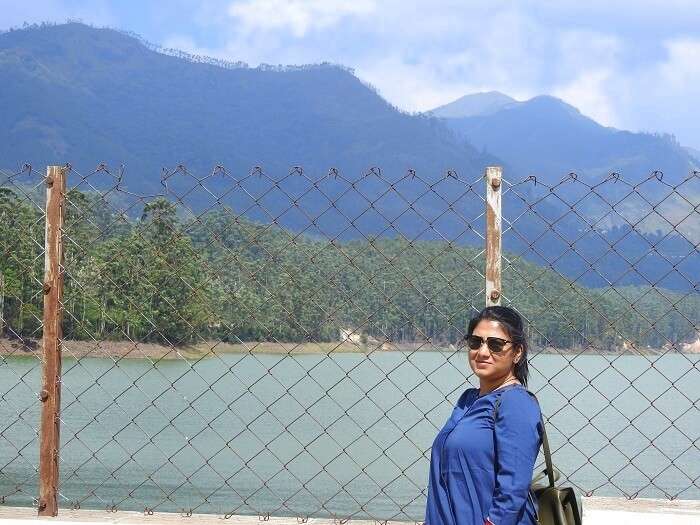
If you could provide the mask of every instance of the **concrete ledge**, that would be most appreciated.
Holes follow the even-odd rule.
[[[584,518],[584,525],[611,525],[615,524],[646,525],[700,525],[700,500],[668,500],[639,498],[631,500],[618,498],[590,497],[583,498]]]
[[[224,524],[239,525],[299,525],[300,521],[292,517],[272,517],[264,521],[259,516],[246,516],[236,515],[224,520],[224,516],[208,514],[195,514],[190,517],[183,516],[177,513],[156,512],[151,515],[145,515],[141,512],[127,511],[110,512],[97,510],[61,510],[57,518],[38,518],[36,508],[0,506],[0,525],[24,525],[35,524],[68,525],[78,523],[85,525],[126,524],[175,524],[220,525]],[[583,499],[584,515],[584,525],[700,525],[700,500],[663,500],[638,498],[633,500],[618,498],[590,497]],[[312,518],[305,522],[309,525],[339,525],[331,519]],[[351,520],[348,525],[377,525],[377,521]],[[387,525],[405,525],[405,522],[388,522]]]

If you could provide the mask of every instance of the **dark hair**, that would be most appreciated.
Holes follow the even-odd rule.
[[[514,374],[521,384],[527,386],[528,375],[529,375],[527,358],[528,344],[524,328],[524,323],[522,318],[513,308],[502,306],[491,306],[485,308],[476,316],[471,319],[468,326],[467,336],[471,335],[478,324],[483,320],[491,320],[499,323],[507,334],[515,346],[519,347],[522,351],[520,358],[514,367]]]

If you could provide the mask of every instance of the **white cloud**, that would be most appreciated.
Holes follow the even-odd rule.
[[[660,65],[658,69],[659,75],[663,80],[666,87],[675,91],[681,90],[682,91],[694,85],[697,93],[698,89],[697,87],[700,80],[700,39],[683,38],[666,42],[666,47],[668,51],[668,60]]]
[[[694,101],[700,100],[700,38],[677,38],[661,43],[663,52],[657,60],[649,60],[634,67],[627,66],[619,56],[607,61],[601,57],[599,65],[583,70],[573,80],[553,88],[553,94],[576,106],[585,114],[604,124],[634,131],[674,133],[682,143],[689,145],[700,144],[697,125],[698,111]]]
[[[700,38],[675,38],[663,43],[666,53],[663,58],[627,73],[616,83],[622,87],[613,91],[623,125],[631,129],[672,133],[676,135],[682,143],[696,148],[700,147],[700,136],[698,122],[700,116],[697,103],[700,97]]]
[[[199,46],[191,36],[180,34],[176,34],[170,36],[160,44],[163,48],[184,51],[190,54],[222,59],[230,59],[231,53],[225,48],[212,48]]]
[[[426,111],[443,104],[445,100],[452,100],[461,97],[464,93],[474,91],[473,87],[465,83],[453,82],[449,84],[440,82],[439,75],[431,64],[406,64],[400,56],[392,55],[379,60],[369,62],[357,68],[356,72],[359,77],[375,86],[384,98],[395,104],[400,104],[399,108],[411,111]]]
[[[564,86],[556,88],[552,91],[553,95],[578,108],[582,113],[607,126],[614,126],[619,121],[615,112],[615,101],[607,89],[609,83],[614,77],[613,71],[608,69],[599,69],[583,72],[572,81]]]
[[[681,140],[699,147],[700,133],[691,129],[699,119],[693,101],[698,99],[700,43],[691,37],[668,37],[687,23],[679,12],[700,12],[700,2],[672,0],[674,9],[665,9],[660,1],[640,3],[625,0],[625,16],[609,2],[594,0],[586,5],[567,0],[552,6],[529,0],[513,4],[504,0],[442,1],[394,0],[349,2],[313,0],[244,0],[227,6],[227,28],[217,25],[226,35],[224,44],[208,51],[189,42],[187,50],[257,64],[337,62],[353,67],[361,78],[377,87],[380,93],[392,103],[408,111],[426,111],[474,91],[499,90],[521,100],[543,93],[560,97],[603,124],[625,129],[675,132]]]
[[[374,0],[355,0],[351,2],[340,0],[248,0],[243,2],[233,3],[228,7],[227,13],[242,23],[246,30],[266,30],[289,29],[296,38],[302,37],[312,29],[326,29],[336,24],[344,17],[371,13],[376,7]]]
[[[556,32],[552,36],[550,44],[557,49],[558,59],[556,66],[561,76],[577,76],[590,69],[615,68],[620,64],[624,50],[624,44],[619,37],[597,31],[567,28]]]
[[[451,101],[465,94],[480,91],[499,90],[517,99],[525,99],[540,94],[556,94],[607,124],[615,124],[614,102],[607,96],[605,82],[618,66],[623,45],[617,37],[583,29],[549,28],[532,14],[521,9],[496,7],[490,9],[485,7],[475,12],[466,9],[456,12],[422,12],[412,21],[399,21],[407,35],[402,44],[394,45],[387,34],[382,39],[381,53],[363,55],[354,63],[360,76],[378,87],[382,94],[400,107],[410,110],[426,110]],[[433,39],[424,41],[421,35],[416,37],[422,44],[418,52],[413,49],[411,36],[416,28],[411,23],[420,25],[419,31],[433,35]],[[462,25],[458,32],[443,33],[435,28],[455,28],[455,19]]]

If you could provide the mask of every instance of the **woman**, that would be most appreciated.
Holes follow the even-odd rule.
[[[517,312],[507,307],[495,306],[486,308],[470,321],[465,339],[469,350],[469,365],[479,381],[479,388],[469,388],[461,395],[451,416],[436,438],[432,446],[428,496],[425,521],[427,525],[531,525],[536,523],[536,510],[534,500],[529,490],[534,465],[540,445],[542,432],[540,410],[536,401],[526,390],[528,376],[527,353],[528,347],[522,319]]]

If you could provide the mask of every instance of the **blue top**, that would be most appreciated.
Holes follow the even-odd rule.
[[[432,446],[428,493],[425,521],[427,525],[483,525],[487,517],[496,525],[535,525],[536,511],[534,500],[529,491],[534,466],[541,442],[542,429],[539,405],[523,386],[515,383],[480,396],[478,388],[467,389],[460,397],[451,416],[437,436]],[[500,396],[501,402],[494,422],[494,404]]]

